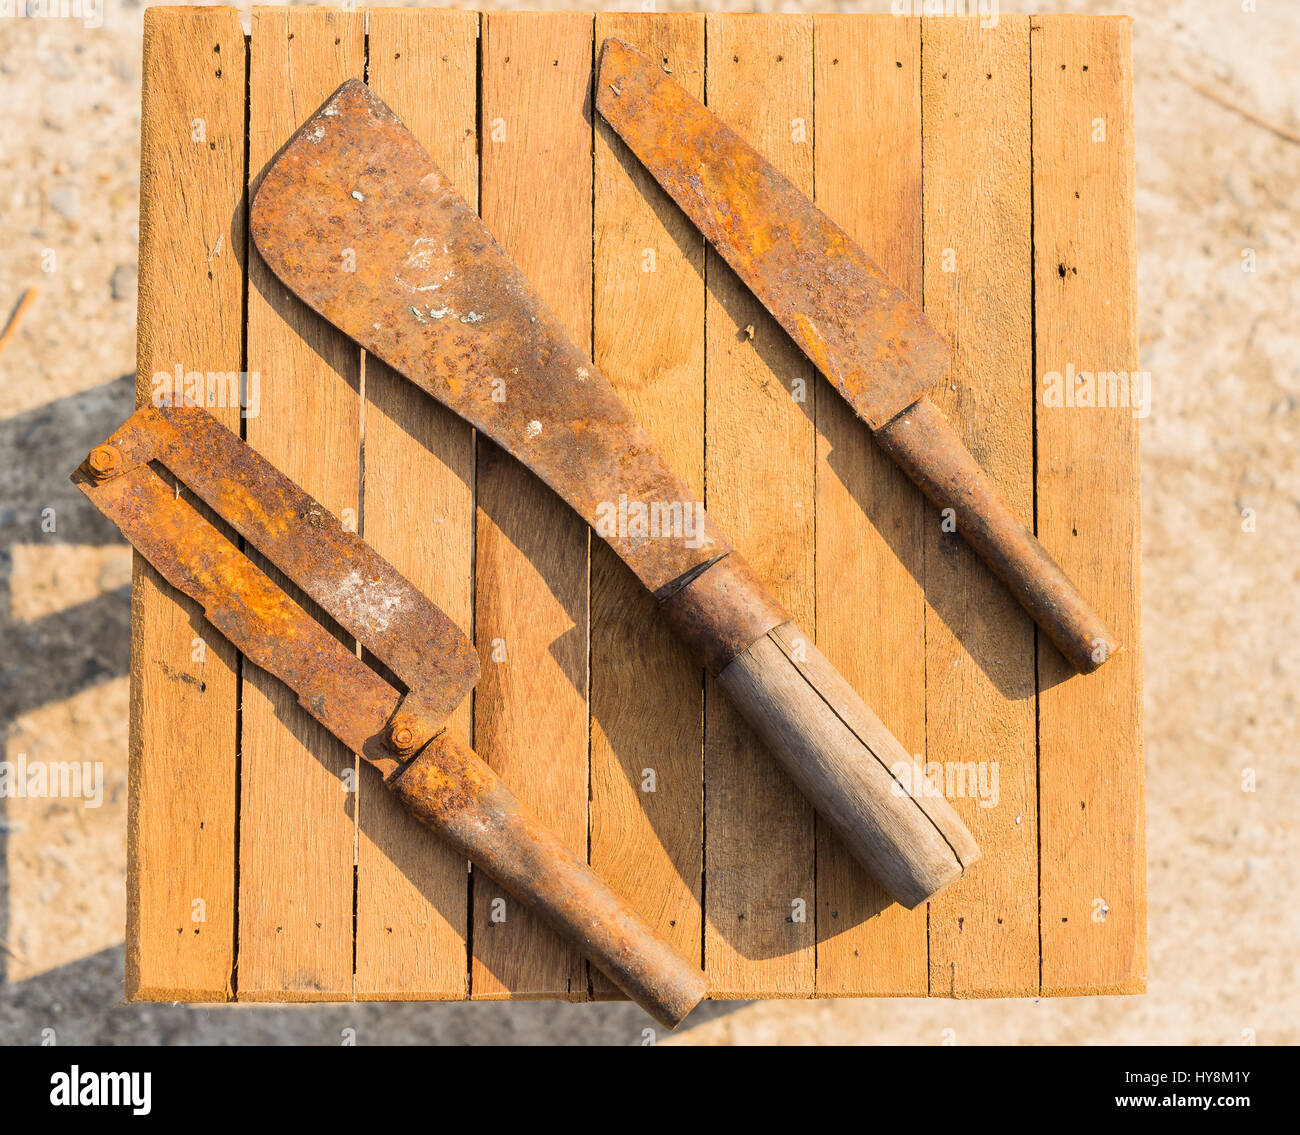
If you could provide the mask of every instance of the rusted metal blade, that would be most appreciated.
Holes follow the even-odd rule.
[[[291,140],[266,172],[250,212],[250,233],[266,262],[297,296],[371,352],[473,424],[536,473],[605,538],[652,592],[666,588],[731,550],[585,353],[575,344],[492,235],[395,115],[358,80],[345,83]]]
[[[207,412],[193,407],[148,408],[138,411],[85,461],[71,478],[169,583],[199,602],[208,618],[246,657],[293,688],[303,706],[349,748],[388,771],[428,741],[478,680],[478,658],[464,633],[377,553]],[[323,626],[232,543],[181,494],[188,488],[390,670],[403,689],[395,688]]]
[[[1068,659],[1083,673],[1095,669],[1114,649],[1116,639],[1025,524],[1010,509],[926,394],[951,364],[949,347],[913,301],[891,284],[863,251],[770,163],[646,57],[612,37],[603,43],[596,87],[596,108],[874,433],[881,446],[941,509],[955,509],[958,531],[1000,577]]]
[[[950,348],[913,300],[891,283],[855,242],[759,153],[645,56],[618,39],[605,39],[595,91],[597,110],[792,338],[874,431],[933,388],[950,365]]]

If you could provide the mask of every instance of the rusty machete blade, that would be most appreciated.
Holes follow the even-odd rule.
[[[477,679],[477,659],[465,635],[391,566],[252,449],[198,407],[142,408],[83,462],[71,479],[169,582],[203,606],[204,614],[247,658],[294,689],[303,707],[352,750],[375,765],[407,812],[540,914],[656,1019],[672,1028],[704,996],[705,978],[695,965],[682,959],[569,848],[542,824],[453,730],[439,727]],[[310,615],[181,494],[177,480],[186,485],[392,670],[406,696]],[[283,791],[274,802],[292,805],[293,793]]]
[[[879,428],[935,386],[950,363],[949,347],[917,305],[890,281],[851,238],[749,144],[648,59],[618,39],[605,39],[596,84],[596,108],[656,179],[811,360],[873,430]]]
[[[399,119],[359,81],[345,82],[289,142],[262,179],[250,213],[250,229],[260,253],[279,278],[302,300],[372,353],[459,414],[537,474],[613,547],[651,591],[658,591],[731,550],[594,365],[535,294],[525,277]],[[626,502],[689,521],[668,529],[623,523]],[[344,250],[350,249],[356,270],[344,270]]]
[[[880,445],[940,508],[954,508],[959,533],[1011,590],[1071,663],[1083,673],[1095,669],[1114,651],[1117,640],[1031,531],[1006,504],[926,393],[942,378],[952,358],[947,344],[913,301],[891,283],[854,242],[760,154],[652,62],[620,40],[608,38],[602,46],[596,89],[596,108],[791,337],[873,431]]]
[[[73,480],[167,581],[202,605],[206,618],[247,657],[294,690],[304,708],[352,750],[387,770],[396,763],[386,740],[404,731],[398,750],[415,749],[430,738],[478,680],[478,659],[468,638],[452,621],[356,535],[203,409],[147,407],[134,413],[73,475]],[[229,540],[181,494],[186,486],[383,663],[409,692],[404,696],[326,629]]]

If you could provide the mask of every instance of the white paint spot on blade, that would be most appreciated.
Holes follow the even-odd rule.
[[[351,196],[355,199],[360,202],[364,201],[364,198],[360,191],[356,190],[351,191]]]
[[[414,284],[400,276],[395,274],[394,280],[399,286],[412,293],[427,292],[436,291],[442,287],[442,283],[437,283],[421,285]]]
[[[453,310],[449,307],[444,307],[436,310],[431,307],[429,309],[429,315],[436,319],[441,319],[449,314],[454,314]]]
[[[340,580],[336,589],[336,597],[344,611],[352,620],[370,632],[381,633],[387,629],[393,618],[401,614],[402,594],[400,590],[390,588],[379,581],[366,579],[360,572],[353,570]]]
[[[308,136],[309,140],[314,144],[319,144],[325,136],[325,127],[323,123],[318,123]]]
[[[412,305],[409,309],[415,317],[419,323],[427,325],[428,321],[420,310]]]
[[[471,311],[461,318],[461,323],[476,323],[481,321],[485,317],[478,313]]]
[[[434,264],[438,256],[434,246],[435,242],[433,238],[423,237],[416,239],[405,261],[405,266],[418,271],[430,269]]]
[[[323,110],[323,116],[337,116],[339,112],[338,108],[332,104]]]
[[[532,420],[527,423],[525,427],[525,435],[528,439],[532,439],[540,435],[543,429],[542,424],[536,420]]]
[[[590,376],[589,371],[584,367],[579,367],[576,372],[576,376],[580,382],[585,382]]]

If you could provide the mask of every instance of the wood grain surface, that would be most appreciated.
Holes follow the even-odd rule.
[[[1086,681],[1076,680],[1045,638],[1039,642],[1042,993],[1053,995],[1144,992],[1146,975],[1146,924],[1140,620],[1138,422],[1131,377],[1138,369],[1135,299],[1134,148],[1130,21],[1034,19],[1033,49],[1034,210],[1038,408],[1038,535],[1103,614],[1119,639],[1119,652]],[[1097,405],[1046,405],[1044,379],[1073,371],[1117,376]],[[1131,376],[1128,404],[1119,403],[1120,373]]]
[[[474,432],[469,425],[376,359],[366,357],[364,379],[362,535],[469,634],[473,626],[474,490]],[[465,997],[466,964],[468,901],[467,864],[393,804],[379,777],[363,770],[359,785],[357,869],[356,980],[358,998]],[[477,17],[474,13],[376,9],[368,14],[368,81],[372,88],[399,116],[470,203],[477,202]],[[472,699],[466,698],[450,721],[467,738],[472,727]]]
[[[1132,406],[1048,403],[1050,375],[1133,374],[1137,364],[1130,23],[1124,18],[1000,16],[999,22],[859,16],[472,13],[411,9],[255,8],[247,39],[233,10],[180,8],[147,13],[143,112],[139,393],[157,370],[257,371],[261,411],[243,425],[248,440],[358,529],[475,638],[485,676],[453,721],[512,788],[687,958],[705,964],[712,997],[1076,995],[1141,991],[1146,970],[1138,555],[1138,419]],[[291,133],[344,79],[362,75],[397,110],[593,357],[680,473],[831,662],[948,795],[978,841],[984,858],[926,908],[905,913],[862,873],[723,697],[668,635],[632,576],[534,476],[301,307],[245,245],[244,192]],[[134,584],[127,996],[142,1000],[292,1000],[617,997],[616,990],[544,926],[406,817],[375,778],[303,714],[285,689],[239,658],[139,561]],[[591,64],[603,38],[614,33],[642,48],[792,177],[923,305],[954,345],[954,369],[933,397],[1009,500],[1120,636],[1119,654],[1092,676],[1074,675],[1005,591],[871,441],[871,436],[590,109]]]
[[[591,865],[684,956],[698,963],[701,955],[703,842],[703,672],[659,617],[652,597],[606,545],[593,540],[591,595]],[[595,147],[593,359],[700,502],[704,497],[704,242],[608,125],[597,119]],[[610,13],[596,16],[595,41],[616,35],[653,56],[698,98],[704,86],[704,16],[695,14],[635,15]],[[615,994],[612,983],[594,973],[592,986],[599,997]]]
[[[476,694],[475,747],[518,795],[575,850],[587,853],[589,784],[588,653],[588,528],[542,482],[484,438],[478,441],[476,631],[483,672]],[[485,222],[581,346],[591,341],[592,129],[589,92],[593,44],[593,17],[579,14],[493,13],[483,16],[481,52],[481,213]],[[488,880],[474,878],[472,991],[475,997],[531,996],[584,1000],[589,990],[585,962],[556,935]]]
[[[353,920],[357,759],[301,708],[290,689],[253,666],[245,666],[242,701],[238,993],[242,1000],[312,1000],[350,998],[353,994]],[[324,323],[283,286],[255,252],[250,253],[247,326],[248,369],[261,375],[261,413],[247,419],[246,440],[343,521],[357,523],[360,479],[360,351],[342,333]],[[251,199],[262,171],[287,139],[344,80],[364,74],[364,31],[361,11],[315,8],[254,8],[249,69],[249,170]]]
[[[1022,517],[1033,516],[1033,448],[1029,97],[1029,30],[1027,18],[1003,15],[996,28],[982,29],[976,21],[934,20],[923,24],[924,308],[954,348],[948,383],[932,396],[1010,506]],[[927,762],[938,766],[946,792],[995,870],[973,870],[930,905],[930,991],[952,996],[1032,994],[1037,984],[1037,865],[1034,628],[1027,614],[955,532],[944,531],[940,510],[926,508],[925,582],[930,608],[926,622]]]
[[[925,606],[922,576],[925,503],[918,489],[878,448],[846,402],[820,377],[817,383],[816,555],[816,645],[912,755],[925,753]],[[814,20],[816,131],[816,201],[913,299],[921,296],[921,28],[919,19],[874,20],[841,15]],[[923,995],[927,990],[927,911],[901,908],[854,860],[820,820],[817,832],[817,991],[819,996]]]
[[[205,622],[196,604],[176,592],[137,553],[133,571],[126,951],[126,995],[129,1000],[218,1001],[230,997],[235,947],[238,657],[229,643]],[[238,15],[233,9],[150,9],[144,21],[137,403],[148,405],[155,393],[154,375],[242,371],[245,224],[244,181],[246,52]],[[240,431],[240,407],[227,404],[211,410],[228,428]],[[203,319],[179,317],[182,312],[201,312]]]
[[[815,441],[813,368],[712,248],[705,263],[709,297],[706,318],[706,504],[737,547],[794,618],[804,626],[815,625],[814,580]],[[812,811],[714,682],[706,687],[705,744],[705,969],[713,996],[736,998],[776,991],[785,996],[808,996],[814,992],[815,848]],[[812,19],[808,17],[709,15],[708,22],[707,98],[710,106],[807,193],[812,191],[813,157]]]

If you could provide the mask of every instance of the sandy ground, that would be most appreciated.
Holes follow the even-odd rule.
[[[1135,16],[1142,365],[1153,374],[1153,412],[1142,428],[1151,991],[1142,998],[972,1002],[872,1000],[705,1005],[671,1044],[940,1043],[951,1029],[957,1043],[1222,1044],[1297,1042],[1298,836],[1287,800],[1298,796],[1295,729],[1300,605],[1291,535],[1300,521],[1300,347],[1296,201],[1300,196],[1300,90],[1293,59],[1300,42],[1300,4],[1245,0],[1017,4],[1006,0],[1001,11],[1127,11]],[[97,809],[66,801],[0,801],[0,1043],[35,1044],[52,1028],[60,1043],[337,1043],[348,1028],[363,1042],[640,1044],[647,1018],[630,1005],[491,1004],[293,1007],[122,1005],[129,552],[66,483],[67,470],[130,411],[134,348],[140,5],[112,0],[98,29],[68,19],[6,20],[0,30],[0,99],[6,110],[0,165],[7,246],[0,264],[0,315],[33,285],[41,292],[0,360],[0,456],[0,712],[7,758],[104,761],[106,790]],[[885,0],[837,10],[889,10]]]

